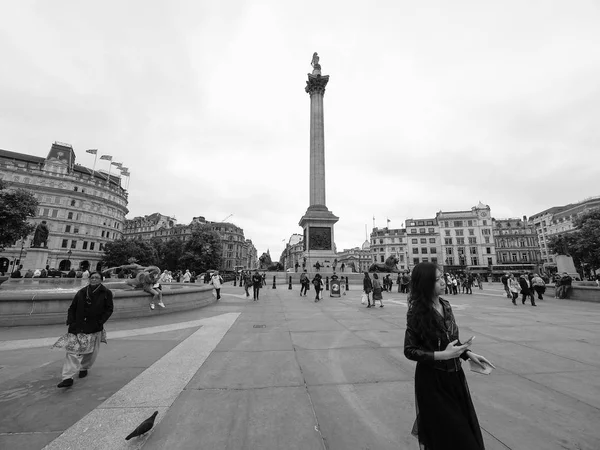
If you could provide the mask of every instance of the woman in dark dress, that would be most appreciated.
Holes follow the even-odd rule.
[[[405,357],[417,362],[415,377],[415,389],[417,417],[411,433],[419,439],[420,450],[446,450],[450,449],[471,450],[484,450],[484,444],[479,424],[473,405],[460,359],[472,361],[483,368],[487,365],[493,366],[487,359],[468,350],[470,342],[463,344],[459,341],[459,332],[449,302],[439,297],[445,288],[444,277],[433,263],[420,263],[413,269],[404,348]]]
[[[367,300],[368,304],[367,308],[371,308],[370,293],[372,292],[373,288],[372,282],[369,276],[368,272],[364,272],[363,286],[363,290],[367,297]],[[373,300],[373,304],[374,306],[374,302]]]

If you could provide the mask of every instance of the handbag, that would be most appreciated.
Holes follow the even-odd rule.
[[[361,297],[361,304],[363,304],[364,305],[368,303],[368,297],[366,293],[363,293]]]

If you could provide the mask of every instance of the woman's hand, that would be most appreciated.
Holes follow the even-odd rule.
[[[448,344],[446,348],[443,353],[444,353],[445,359],[452,359],[457,358],[466,350],[470,347],[471,343],[469,343],[458,346],[454,345],[459,341],[455,340]]]
[[[488,360],[484,357],[480,355],[474,353],[470,351],[470,352],[466,353],[470,360],[477,364],[483,368],[486,368],[486,365],[488,365],[495,369],[496,367]]]

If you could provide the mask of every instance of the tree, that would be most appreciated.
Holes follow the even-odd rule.
[[[592,270],[600,268],[600,208],[578,216],[574,221],[575,230],[560,235],[549,240],[548,247],[551,253],[560,254],[565,254],[565,248],[578,268],[585,266]]]
[[[35,230],[36,225],[28,223],[28,220],[36,216],[38,203],[35,197],[29,192],[23,189],[9,190],[8,184],[0,179],[0,225],[0,251],[3,251],[5,247],[14,245],[16,241],[25,238]]]
[[[183,253],[183,243],[180,239],[172,238],[167,241],[165,241],[155,237],[150,241],[155,249],[156,249],[158,261],[157,265],[162,269],[166,269],[172,271],[178,268],[179,261]]]
[[[192,270],[198,273],[204,272],[211,269],[219,269],[222,262],[222,247],[220,235],[216,232],[211,230],[205,225],[198,225],[193,228],[190,240],[186,241],[183,247],[183,251],[179,263],[181,267]]]
[[[127,264],[130,258],[135,258],[138,264],[145,266],[158,264],[158,258],[156,249],[150,241],[120,239],[106,244],[104,248],[103,266],[112,267]]]

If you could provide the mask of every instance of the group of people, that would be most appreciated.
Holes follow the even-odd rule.
[[[445,294],[458,295],[460,292],[468,294],[472,294],[472,288],[475,284],[481,290],[483,290],[482,279],[479,274],[464,273],[458,274],[444,273],[445,283]]]
[[[250,296],[249,292],[249,288],[252,287],[253,293],[253,301],[259,301],[260,289],[266,285],[266,273],[260,274],[257,269],[252,275],[250,271],[242,270],[240,273],[240,286],[244,287],[246,295],[246,298]]]
[[[520,293],[522,296],[522,304],[524,304],[529,297],[532,306],[537,306],[535,300],[535,293],[537,296],[538,300],[543,300],[543,295],[546,289],[546,285],[543,279],[537,273],[521,274],[517,279],[514,274],[507,272],[500,278],[508,298],[511,299],[513,304],[516,305],[516,301]]]

